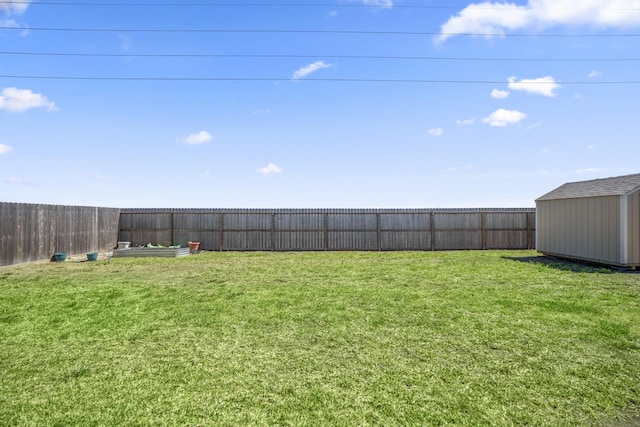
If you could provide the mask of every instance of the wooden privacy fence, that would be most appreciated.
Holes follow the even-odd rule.
[[[107,208],[13,203],[0,203],[0,266],[50,259],[55,252],[64,252],[75,254],[111,249],[116,244],[120,209]]]
[[[200,249],[218,251],[308,251],[361,250],[375,251],[410,250],[512,249],[531,249],[535,247],[535,209],[274,209],[122,209],[120,217],[119,241],[131,242],[135,246],[148,244],[185,245],[190,241],[200,241]]]

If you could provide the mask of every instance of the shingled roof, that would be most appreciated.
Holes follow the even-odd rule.
[[[629,175],[609,178],[567,183],[548,193],[535,200],[538,201],[577,198],[608,196],[623,196],[632,193],[637,190],[640,190],[640,174]]]

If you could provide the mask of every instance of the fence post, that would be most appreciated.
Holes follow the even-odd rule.
[[[273,252],[275,249],[275,231],[276,223],[275,219],[276,213],[274,212],[272,212],[271,217],[272,215],[271,224],[271,251]]]
[[[171,212],[170,215],[170,246],[173,246],[174,244],[174,226],[175,228],[174,221],[174,212]]]
[[[435,222],[434,217],[434,213],[432,210],[429,214],[430,222],[430,241],[431,251],[435,251],[435,226],[434,228]]]
[[[377,247],[378,251],[381,251],[382,250],[381,243],[381,238],[380,219],[380,214],[378,211],[376,214],[376,229],[377,243]]]
[[[224,212],[220,212],[219,232],[219,250],[221,253],[224,249],[223,248],[224,239],[223,237],[224,229]]]
[[[485,216],[485,212],[480,212],[481,218],[481,232],[482,246],[482,250],[486,250],[486,229]]]
[[[325,212],[323,218],[323,229],[324,227],[323,234],[323,250],[326,251],[328,250],[328,213]]]

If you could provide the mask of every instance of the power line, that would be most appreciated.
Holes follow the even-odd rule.
[[[33,27],[23,28],[11,26],[0,26],[0,29],[9,30],[19,30],[61,32],[121,32],[152,33],[249,33],[261,34],[265,33],[300,34],[341,34],[364,35],[386,35],[431,36],[439,35],[444,36],[467,36],[490,37],[533,37],[556,38],[583,37],[594,38],[607,37],[640,37],[640,34],[525,34],[481,33],[462,33],[440,32],[406,31],[385,31],[363,30],[311,30],[289,29],[173,29],[157,29],[123,28],[119,29],[111,28],[71,28],[49,27]]]
[[[324,58],[347,59],[366,59],[444,61],[485,61],[508,62],[627,62],[640,61],[640,58],[516,58],[484,57],[448,57],[426,56],[395,56],[373,55],[346,55],[324,54],[206,54],[197,53],[193,54],[175,54],[169,53],[147,54],[112,53],[87,53],[47,52],[1,51],[0,51],[0,55],[71,57],[101,57],[110,58],[114,57],[133,58]]]
[[[10,75],[0,75],[0,78],[21,79],[55,80],[100,81],[219,81],[255,82],[264,81],[299,81],[322,82],[370,83],[407,83],[440,84],[504,84],[509,82],[494,80],[448,80],[426,79],[404,79],[360,78],[309,78],[297,79],[277,77],[118,77],[96,76],[64,76]],[[555,84],[564,85],[633,85],[640,84],[640,80],[630,80],[628,81],[556,81]],[[526,84],[539,85],[550,84],[547,82],[530,82]]]
[[[194,3],[168,3],[146,2],[113,3],[99,2],[75,2],[53,1],[40,1],[36,2],[24,1],[12,1],[0,0],[0,4],[13,4],[35,6],[90,6],[113,7],[319,7],[342,8],[370,8],[375,7],[384,8],[384,6],[377,6],[368,4],[350,3],[335,4],[333,3],[285,3],[281,2],[265,3],[253,3],[249,2],[241,3],[212,2]],[[458,10],[466,7],[464,6],[451,6],[429,5],[407,4],[395,4],[388,8],[398,9],[429,9]],[[640,11],[640,8],[607,8],[601,10],[608,11]],[[476,6],[471,9],[478,10],[498,10],[503,9],[498,7],[484,6]],[[559,11],[564,11],[581,10],[574,8],[554,8],[548,10]]]

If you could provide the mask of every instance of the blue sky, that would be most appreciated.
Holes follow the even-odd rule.
[[[124,207],[214,207],[293,208],[354,207],[383,208],[532,207],[536,198],[563,183],[640,172],[638,101],[640,94],[640,3],[636,0],[531,0],[506,3],[433,0],[329,0],[296,2],[252,1],[224,2],[200,0],[179,3],[167,0],[123,1],[12,2],[0,0],[0,201]]]

